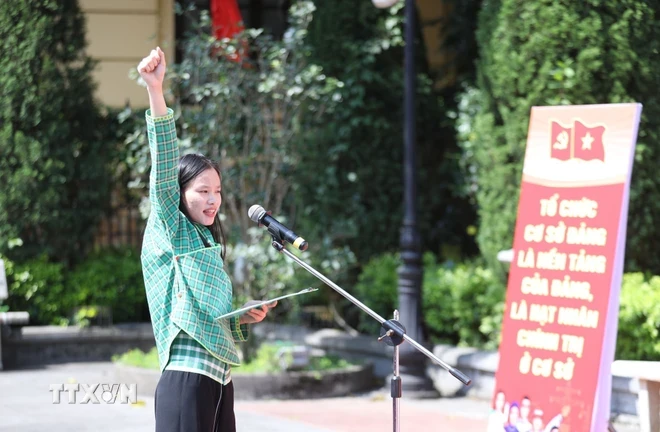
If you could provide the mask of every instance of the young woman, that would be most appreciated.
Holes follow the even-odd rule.
[[[139,63],[138,70],[147,87],[150,105],[146,118],[152,164],[149,191],[151,210],[144,237],[141,257],[147,296],[162,374],[155,393],[156,432],[232,432],[236,430],[233,405],[234,397],[229,367],[240,364],[234,342],[247,340],[248,332],[247,324],[261,322],[270,308],[254,309],[238,318],[223,320],[215,319],[232,310],[232,285],[224,269],[224,237],[218,213],[221,202],[221,176],[217,165],[201,155],[186,155],[180,159],[173,113],[166,105],[163,93],[163,82],[166,69],[165,55],[158,47]]]

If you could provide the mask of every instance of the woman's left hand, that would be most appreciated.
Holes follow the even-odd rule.
[[[277,305],[277,301],[274,302],[261,307],[252,309],[240,317],[239,324],[252,324],[260,322],[264,320],[269,310],[273,308]],[[252,302],[252,305],[256,301],[252,301],[245,304],[244,306],[249,306]]]

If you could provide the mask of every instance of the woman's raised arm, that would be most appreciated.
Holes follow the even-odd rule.
[[[165,56],[161,48],[156,48],[138,64],[138,71],[146,84],[149,96],[150,108],[146,115],[147,129],[151,158],[151,167],[149,197],[153,214],[162,220],[170,238],[174,236],[178,226],[180,193],[178,182],[179,149],[174,118],[172,110],[167,107],[163,92],[163,84],[166,68]]]

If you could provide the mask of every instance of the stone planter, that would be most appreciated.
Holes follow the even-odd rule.
[[[352,366],[348,368],[315,372],[288,372],[277,374],[242,374],[236,373],[232,374],[237,399],[247,400],[266,399],[305,399],[346,396],[352,394],[367,391],[378,387],[379,383],[374,376],[372,364],[362,366]]]
[[[382,383],[374,377],[372,363],[361,366],[352,366],[348,368],[314,372],[285,372],[277,374],[240,374],[237,369],[232,374],[236,399],[241,400],[274,399],[305,399],[335,397],[345,396],[378,388]],[[152,370],[115,364],[115,383],[128,384],[136,383],[139,396],[153,397],[161,372]]]

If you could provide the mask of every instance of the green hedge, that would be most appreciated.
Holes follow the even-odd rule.
[[[65,263],[68,267],[77,264],[91,248],[93,236],[99,221],[110,200],[112,173],[117,164],[111,127],[114,120],[103,115],[101,108],[94,99],[95,85],[92,74],[98,63],[86,54],[85,15],[77,1],[33,0],[2,0],[0,4],[0,121],[0,183],[3,189],[0,195],[0,253],[20,262],[46,254],[50,260]],[[7,247],[10,241],[19,237],[25,245],[17,250]]]
[[[492,268],[505,276],[496,258],[498,250],[511,248],[517,209],[521,173],[531,106],[639,102],[644,104],[632,177],[626,258],[626,271],[642,271],[660,275],[660,255],[654,250],[660,239],[660,192],[657,186],[657,162],[660,158],[660,105],[657,90],[660,85],[660,55],[660,2],[640,0],[588,0],[575,2],[498,0],[483,3],[479,18],[477,37],[479,48],[478,85],[463,94],[461,142],[479,209],[479,229],[477,238],[482,254]]]
[[[140,260],[138,252],[130,248],[113,248],[94,252],[70,272],[62,263],[51,262],[44,256],[18,264],[4,257],[0,257],[4,260],[9,291],[9,297],[5,302],[10,310],[30,312],[30,324],[84,324],[107,322],[104,310],[112,312],[112,323],[149,321]]]
[[[149,317],[146,305],[146,297],[139,253],[131,248],[123,248],[119,249],[112,249],[96,252],[91,255],[68,276],[68,288],[78,296],[78,304],[102,305],[111,308],[113,322],[148,321]]]
[[[0,256],[4,261],[9,294],[8,298],[5,302],[10,310],[29,312],[31,324],[45,324],[58,323],[73,307],[75,303],[74,298],[66,288],[64,276],[64,268],[62,264],[49,262],[43,254],[41,257],[31,260],[23,264],[16,264],[5,257]]]
[[[353,291],[355,296],[382,317],[388,319],[392,317],[393,310],[398,303],[397,282],[398,282],[397,269],[400,264],[400,259],[398,254],[385,254],[372,259],[363,267]],[[359,315],[358,320],[357,329],[363,332],[377,332],[379,328],[379,324],[369,317],[365,315]]]
[[[616,355],[617,359],[636,360],[660,360],[660,276],[645,276],[640,273],[630,273],[624,275],[621,292]]]
[[[457,264],[447,263],[437,264],[432,254],[427,253],[424,258],[424,275],[422,289],[423,322],[431,342],[475,347],[483,349],[496,349],[499,343],[502,317],[504,306],[505,287],[494,273],[483,264],[475,262]],[[628,273],[624,275],[621,290],[616,359],[660,360],[660,276],[647,277],[639,273]],[[397,293],[399,257],[393,254],[385,254],[370,261],[364,268],[354,289],[355,294],[361,301],[384,317],[389,317],[398,303]],[[378,333],[378,324],[367,316],[360,316],[359,330],[368,333]]]
[[[425,272],[423,286],[423,311],[424,321],[428,328],[430,337],[436,342],[440,342],[494,349],[498,346],[504,301],[505,288],[494,275],[492,271],[481,265],[469,262],[458,264],[431,265]]]
[[[424,273],[422,285],[422,298],[423,322],[431,342],[474,346],[484,348],[496,348],[498,342],[504,296],[504,287],[489,269],[475,263],[455,264],[449,262],[440,264],[436,262],[433,254],[427,252],[424,256]],[[397,289],[398,281],[397,270],[400,265],[400,260],[397,254],[385,254],[371,260],[364,268],[354,289],[356,296],[367,305],[383,317],[389,317],[398,304]],[[359,330],[365,332],[378,332],[378,324],[366,316],[361,316],[358,326]]]

